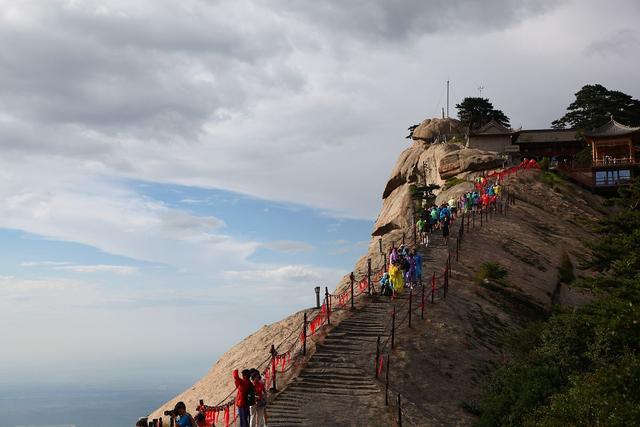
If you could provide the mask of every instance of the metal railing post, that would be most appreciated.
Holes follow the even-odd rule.
[[[327,324],[330,325],[330,317],[331,309],[330,296],[328,291],[328,287],[325,287],[325,299],[327,318]]]
[[[434,302],[435,291],[436,285],[436,276],[434,271],[432,277],[431,301],[432,305]]]
[[[385,378],[385,406],[388,406],[388,399],[389,379],[389,372],[390,360],[390,356],[391,355],[387,354],[387,360]]]
[[[271,357],[271,370],[273,383],[272,384],[272,389],[271,387],[272,392],[277,392],[277,382],[276,384],[277,377],[277,373],[275,360],[277,353],[277,352],[274,345],[272,344],[270,351]]]
[[[355,309],[354,302],[354,283],[355,279],[354,274],[355,273],[351,272],[350,277],[350,286],[351,306],[351,310],[353,310]]]
[[[367,260],[367,270],[368,290],[368,294],[371,295],[372,295],[373,286],[371,280],[372,273],[371,260],[369,257]]]

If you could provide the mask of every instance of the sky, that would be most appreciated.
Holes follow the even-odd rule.
[[[544,128],[561,115],[582,85],[596,83],[640,97],[640,30],[640,3],[635,0],[579,0],[323,1],[84,0],[0,1],[0,340],[7,351],[0,352],[0,385],[18,381],[33,383],[147,381],[197,378],[230,346],[261,326],[312,304],[314,285],[333,286],[365,251],[384,186],[399,153],[408,146],[406,127],[439,114],[445,103],[445,81],[451,80],[451,116],[463,97],[483,95],[510,117],[513,127]]]

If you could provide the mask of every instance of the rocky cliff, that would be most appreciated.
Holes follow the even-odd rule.
[[[488,227],[465,251],[473,251],[457,269],[454,281],[465,289],[473,282],[474,269],[484,260],[502,260],[509,270],[510,279],[518,290],[518,298],[531,299],[531,303],[543,310],[551,304],[550,296],[556,291],[556,273],[560,258],[558,248],[565,248],[574,260],[580,259],[585,250],[581,242],[590,235],[585,226],[600,214],[598,200],[567,183],[562,183],[566,188],[556,191],[530,174],[514,180],[513,186],[519,195],[522,206],[519,214],[514,214],[512,219],[504,219],[499,233],[492,233]],[[504,330],[518,323],[518,313],[510,306],[487,302],[491,297],[472,291],[445,313],[439,305],[429,316],[435,328],[424,335],[407,336],[398,356],[408,378],[397,380],[401,387],[412,388],[435,397],[439,395],[438,391],[458,393],[454,403],[440,404],[430,399],[428,405],[411,402],[415,417],[419,419],[421,411],[433,412],[435,405],[439,414],[450,422],[465,424],[471,417],[460,411],[461,397],[472,399],[477,391],[477,372],[485,363],[494,363],[500,352],[494,330],[485,341],[482,334],[473,332],[485,315],[502,322]],[[383,191],[383,206],[373,228],[371,241],[367,251],[354,267],[357,276],[363,277],[367,269],[367,259],[371,259],[374,271],[383,266],[378,244],[381,237],[385,251],[402,240],[404,232],[407,239],[412,238],[412,189],[432,182],[443,187],[438,194],[438,202],[470,190],[471,186],[466,179],[479,172],[500,167],[504,161],[493,153],[464,148],[461,143],[427,144],[425,139],[416,138],[411,146],[402,152]],[[150,418],[158,418],[163,411],[182,399],[189,409],[195,407],[199,398],[213,404],[219,402],[232,387],[230,373],[235,366],[256,366],[261,363],[271,343],[280,341],[300,327],[302,316],[302,311],[261,329],[226,352],[202,379],[151,414]],[[449,367],[440,371],[428,390],[409,378],[418,358],[429,366],[437,363],[440,369],[444,364]],[[564,289],[560,291],[563,301],[575,303],[581,300],[581,296]],[[457,353],[445,363],[441,354],[448,353],[447,345],[457,352],[467,349],[479,349],[462,355]],[[449,127],[446,121],[435,120],[426,123],[434,128]],[[348,287],[349,279],[347,275],[335,286],[339,290]],[[425,351],[424,342],[440,339],[440,343]],[[465,374],[464,381],[451,381],[453,373]],[[436,359],[425,360],[427,353]],[[554,199],[553,208],[547,203]],[[427,135],[426,130],[421,128],[422,135]],[[547,237],[550,230],[555,237]],[[468,381],[470,374],[474,381]]]

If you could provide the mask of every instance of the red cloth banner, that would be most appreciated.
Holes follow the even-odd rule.
[[[364,278],[359,281],[358,286],[361,293],[363,293],[368,290],[368,283],[367,278]]]

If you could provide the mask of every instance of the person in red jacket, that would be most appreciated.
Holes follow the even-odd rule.
[[[265,389],[265,385],[258,370],[253,369],[251,375],[251,380],[255,393],[255,404],[250,407],[250,421],[251,427],[266,427],[267,421],[266,415],[267,393]]]
[[[238,369],[234,369],[233,374],[234,381],[237,389],[236,400],[236,406],[240,423],[240,427],[249,427],[249,416],[250,418],[249,405],[247,399],[250,389],[252,386],[250,382],[250,371],[246,369],[242,371],[242,377],[241,379],[238,373]]]

